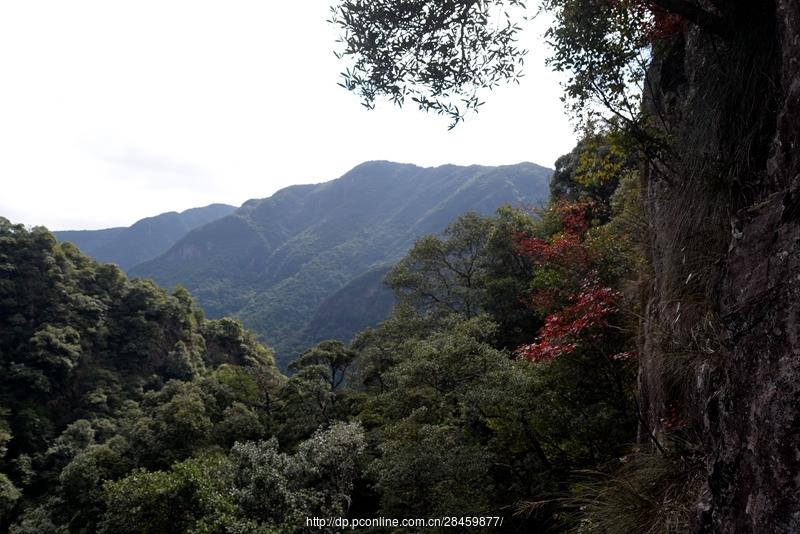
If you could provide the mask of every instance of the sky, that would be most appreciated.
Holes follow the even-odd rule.
[[[433,167],[445,163],[497,165],[529,161],[548,166],[574,145],[575,135],[560,101],[560,79],[543,64],[549,51],[541,38],[547,21],[536,19],[521,36],[521,45],[529,49],[522,84],[504,86],[486,94],[480,112],[449,132],[447,118],[424,113],[411,106],[399,109],[386,102],[369,112],[356,96],[337,85],[344,64],[333,55],[338,30],[326,22],[331,0],[272,2],[264,0],[25,1],[0,3],[0,215],[20,224],[44,225],[53,230],[127,226],[144,217],[219,202],[240,205],[249,198],[263,198],[290,184],[322,182],[337,178],[362,161],[387,160]]]

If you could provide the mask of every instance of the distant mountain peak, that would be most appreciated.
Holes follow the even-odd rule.
[[[448,223],[469,210],[489,215],[503,204],[536,204],[548,198],[551,170],[528,162],[497,167],[445,165],[431,167],[377,160],[361,163],[334,181],[287,187],[266,198],[246,201],[239,210],[188,233],[159,257],[133,267],[131,274],[151,278],[166,288],[179,283],[188,288],[210,316],[236,315],[276,348],[281,364],[325,332],[346,338],[357,330],[384,319],[387,308],[385,292],[379,291],[380,277],[373,275],[399,259],[420,235],[440,232]],[[353,309],[336,311],[344,303],[352,303]],[[379,303],[365,302],[381,295]]]
[[[84,252],[98,261],[116,264],[126,270],[141,262],[154,258],[166,251],[188,232],[203,225],[233,213],[237,207],[219,203],[215,203],[207,206],[187,209],[181,212],[172,211],[139,220],[129,227],[120,227],[98,230],[78,230],[52,232],[60,241],[73,243]]]

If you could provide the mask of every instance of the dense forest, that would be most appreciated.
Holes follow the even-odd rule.
[[[305,517],[365,517],[504,516],[506,530],[565,526],[578,522],[583,489],[572,488],[574,472],[618,462],[634,439],[637,420],[634,392],[635,301],[629,286],[637,277],[643,260],[633,238],[641,226],[638,184],[630,163],[596,142],[583,145],[560,160],[551,184],[554,200],[544,209],[531,213],[507,206],[488,217],[469,212],[452,222],[442,234],[422,237],[385,276],[398,301],[392,315],[378,327],[361,332],[350,345],[331,340],[310,348],[291,364],[288,378],[276,369],[271,352],[232,319],[207,320],[184,288],[168,293],[143,279],[128,280],[116,266],[95,263],[69,244],[59,244],[48,231],[2,222],[3,330],[3,522],[13,532],[200,532],[305,531]],[[615,169],[594,183],[594,166]],[[574,504],[557,504],[574,491]]]
[[[556,161],[547,205],[534,211],[505,206],[491,214],[467,213],[453,219],[443,231],[420,237],[383,277],[397,303],[386,320],[348,340],[325,340],[303,351],[282,374],[270,350],[233,318],[208,320],[185,288],[165,291],[146,279],[129,279],[116,267],[95,262],[40,227],[29,229],[0,218],[0,528],[15,532],[339,532],[342,526],[309,524],[309,518],[455,518],[455,531],[643,533],[678,532],[797,532],[800,527],[800,335],[800,222],[800,127],[800,4],[786,0],[757,2],[745,0],[543,0],[553,24],[546,37],[553,47],[552,67],[569,74],[564,97],[583,134],[576,148]],[[529,10],[518,0],[467,2],[346,0],[333,7],[331,21],[342,29],[340,56],[349,62],[342,84],[372,106],[382,97],[402,105],[406,99],[457,124],[480,106],[480,91],[517,78],[525,53],[516,46],[517,19]],[[498,516],[503,524],[477,521]]]

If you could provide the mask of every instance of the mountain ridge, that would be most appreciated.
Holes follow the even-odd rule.
[[[548,197],[550,169],[529,162],[495,167],[446,165],[425,167],[379,160],[360,164],[337,179],[328,182],[289,186],[264,199],[251,199],[234,212],[187,233],[162,255],[132,267],[131,275],[152,278],[163,287],[182,285],[188,288],[212,318],[235,314],[277,349],[281,363],[304,348],[314,334],[307,329],[312,320],[320,325],[316,312],[327,299],[369,270],[384,268],[400,258],[420,235],[440,232],[448,223],[469,210],[488,215],[504,204],[536,204]],[[345,336],[348,330],[339,324],[335,330]],[[351,302],[345,295],[340,302]],[[375,317],[374,325],[384,317]]]
[[[139,263],[156,257],[168,249],[189,231],[233,212],[237,207],[219,203],[214,203],[206,206],[188,209],[181,212],[171,211],[138,220],[129,227],[118,227],[96,230],[65,230],[52,232],[60,242],[71,242],[96,261],[118,264],[124,271]]]

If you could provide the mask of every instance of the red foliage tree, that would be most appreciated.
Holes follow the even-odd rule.
[[[529,259],[535,267],[553,270],[558,278],[558,285],[536,290],[529,298],[529,303],[537,308],[547,310],[543,326],[534,342],[520,346],[514,353],[518,356],[537,362],[545,362],[574,351],[580,344],[598,341],[609,326],[609,318],[619,312],[620,292],[603,284],[597,273],[597,262],[602,261],[586,243],[586,235],[589,227],[588,216],[593,205],[587,202],[565,202],[554,205],[550,208],[560,220],[561,231],[547,238],[516,235],[518,252]],[[629,352],[619,352],[610,358],[619,361],[631,359],[634,355]]]
[[[527,297],[528,303],[538,309],[544,311],[567,303],[569,298],[581,285],[595,260],[593,253],[584,243],[588,226],[587,218],[593,204],[585,201],[579,202],[559,202],[549,207],[549,213],[542,213],[543,217],[555,215],[558,219],[562,230],[547,238],[519,234],[515,236],[518,253],[529,260],[534,266],[556,272],[559,282],[557,287],[540,287]]]
[[[586,341],[601,335],[602,329],[608,327],[608,317],[619,310],[617,302],[622,296],[619,292],[610,288],[600,286],[596,280],[588,280],[579,291],[571,297],[572,304],[559,312],[548,314],[536,342],[519,347],[515,352],[519,356],[538,362],[548,361],[556,357],[572,352],[581,341]]]

